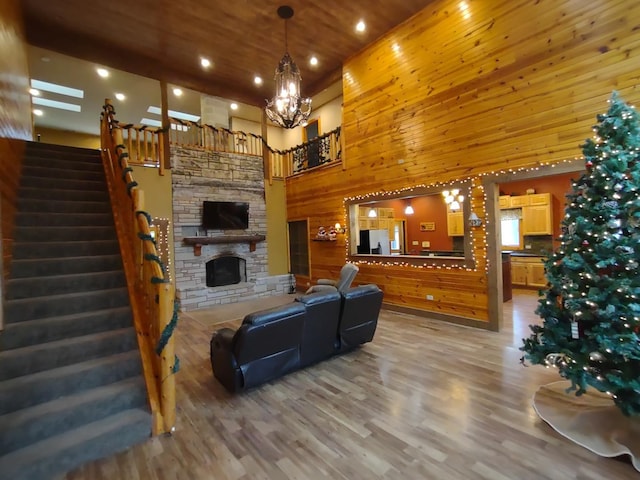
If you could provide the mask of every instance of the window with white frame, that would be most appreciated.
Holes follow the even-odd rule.
[[[520,249],[522,248],[521,223],[522,213],[521,209],[506,209],[501,211],[501,244],[503,248]]]

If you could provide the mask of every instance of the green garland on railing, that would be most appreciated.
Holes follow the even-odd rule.
[[[125,181],[126,181],[126,174],[132,172],[133,172],[133,168],[129,166],[125,168],[124,167],[122,174],[122,180]]]
[[[138,183],[136,181],[132,181],[128,183],[126,185],[129,196],[131,196],[131,191],[134,187],[138,186]]]
[[[145,216],[146,219],[148,224],[150,225],[153,223],[150,214],[147,212],[142,210],[138,210],[134,213],[137,215],[141,215]]]
[[[160,356],[172,335],[174,330],[177,325],[178,320],[179,302],[177,299],[174,299],[174,303],[173,314],[170,322],[166,325],[161,334],[160,338],[156,347],[156,354]],[[179,358],[175,354],[174,365],[172,369],[172,373],[177,373],[180,368],[180,363]]]
[[[125,152],[119,154],[118,158],[119,166],[122,170],[122,167],[123,169],[122,162],[124,159],[129,157],[129,154]]]

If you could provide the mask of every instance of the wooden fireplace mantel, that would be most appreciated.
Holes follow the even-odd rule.
[[[257,242],[264,241],[267,237],[264,235],[229,235],[227,236],[207,237],[203,236],[195,237],[187,237],[183,238],[183,243],[187,245],[193,245],[194,251],[194,256],[200,256],[202,245],[217,244],[242,243],[248,243],[250,247],[251,252],[255,251]]]

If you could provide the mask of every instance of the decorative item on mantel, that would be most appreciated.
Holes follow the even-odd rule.
[[[264,241],[267,237],[264,235],[255,234],[257,235],[228,235],[212,237],[201,236],[193,237],[187,237],[183,238],[183,243],[187,245],[192,245],[194,249],[194,256],[200,256],[202,247],[204,245],[217,244],[242,243],[248,243],[250,248],[250,252],[255,251],[257,242]]]

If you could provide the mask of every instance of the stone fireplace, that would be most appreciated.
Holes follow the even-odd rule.
[[[254,298],[289,293],[290,275],[269,276],[267,261],[266,218],[263,165],[262,158],[249,155],[221,153],[183,147],[171,147],[173,201],[174,265],[176,287],[182,310],[187,311]],[[202,220],[202,206],[204,201],[245,202],[249,204],[249,227],[245,230],[203,230],[201,226]]]

